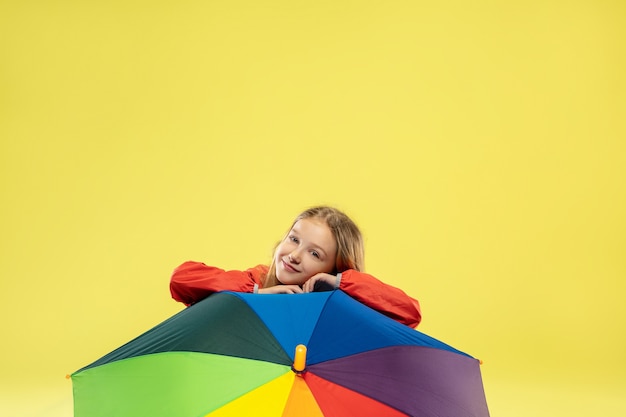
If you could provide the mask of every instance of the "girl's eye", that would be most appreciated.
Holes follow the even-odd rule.
[[[314,256],[314,257],[319,259],[320,257],[319,253],[317,251],[313,251],[312,253],[311,251],[312,256]]]
[[[289,238],[292,242],[297,243],[299,242],[298,238],[294,236],[290,236]]]

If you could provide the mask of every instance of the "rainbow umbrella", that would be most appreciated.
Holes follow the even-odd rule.
[[[265,295],[225,292],[217,293],[177,314],[128,343],[72,374],[75,417],[120,417],[289,416],[307,417],[330,416],[377,416],[489,417],[479,366],[479,361],[435,339],[401,324],[363,305],[338,290],[318,293]]]

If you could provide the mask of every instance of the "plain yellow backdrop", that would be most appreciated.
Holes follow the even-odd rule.
[[[269,260],[273,246],[299,211],[314,204],[332,204],[346,211],[360,224],[367,241],[366,270],[420,299],[425,319],[419,329],[483,360],[485,389],[492,416],[622,416],[626,414],[626,249],[626,3],[618,0],[427,1],[122,1],[100,2],[61,0],[8,2],[0,0],[0,321],[0,416],[71,417],[71,383],[64,377],[181,310],[168,293],[169,273],[181,262],[192,259],[227,268],[244,268]]]

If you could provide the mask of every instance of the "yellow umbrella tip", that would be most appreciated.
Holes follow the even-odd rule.
[[[306,358],[307,350],[306,345],[300,344],[296,346],[295,351],[293,366],[293,370],[297,373],[301,373],[305,370],[306,366]]]

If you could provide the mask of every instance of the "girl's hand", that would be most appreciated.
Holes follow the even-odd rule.
[[[318,273],[310,278],[303,284],[302,289],[305,293],[313,292],[317,289],[321,291],[331,290],[335,289],[337,278],[336,276],[326,273]]]
[[[271,287],[258,289],[258,294],[292,294],[301,293],[304,291],[297,285],[277,285]]]

